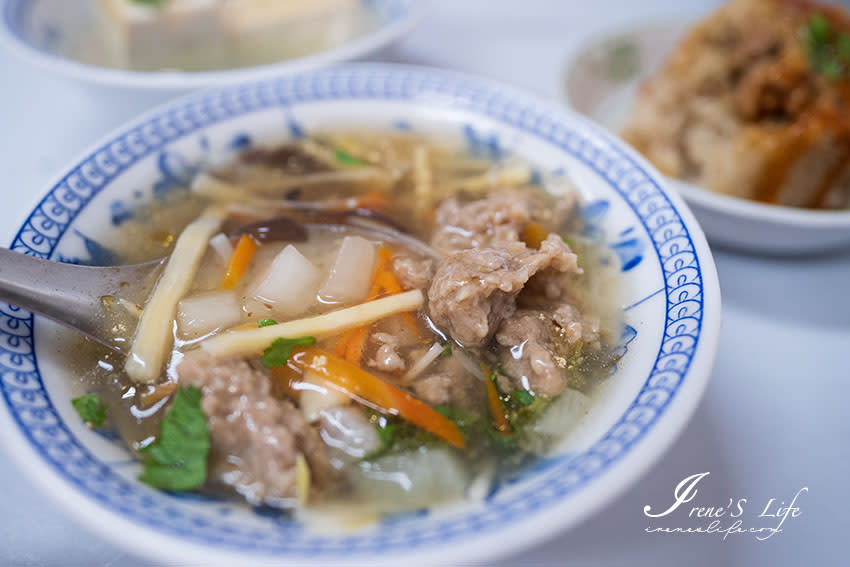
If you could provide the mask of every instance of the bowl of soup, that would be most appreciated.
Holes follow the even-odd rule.
[[[579,117],[506,87],[446,72],[387,65],[352,65],[275,78],[192,95],[158,109],[105,138],[60,177],[22,224],[9,248],[66,263],[117,265],[164,259],[155,286],[143,299],[133,298],[131,281],[101,301],[114,349],[93,342],[12,306],[3,306],[0,337],[4,421],[14,459],[65,507],[97,532],[134,552],[160,560],[225,564],[457,563],[505,557],[583,520],[636,480],[671,444],[695,408],[710,374],[719,330],[720,299],[716,273],[702,233],[682,201],[667,192],[657,173],[622,143]]]

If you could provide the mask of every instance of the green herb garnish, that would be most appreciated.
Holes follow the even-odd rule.
[[[179,388],[171,406],[160,424],[160,434],[154,442],[139,451],[143,458],[143,470],[139,478],[143,482],[156,488],[172,491],[188,491],[199,487],[206,481],[207,469],[207,459],[210,443],[206,417],[201,408],[201,390],[195,387]]]
[[[813,70],[831,79],[838,79],[847,78],[850,71],[850,34],[832,29],[829,20],[822,14],[814,14],[800,34],[804,50]]]
[[[85,422],[95,427],[100,427],[104,424],[106,409],[106,405],[102,403],[96,393],[89,393],[82,396],[72,399],[71,402],[76,411]]]
[[[633,41],[624,39],[618,42],[608,49],[608,74],[609,78],[615,81],[621,81],[627,79],[636,74],[639,66],[638,53],[637,47]]]
[[[523,406],[527,406],[531,405],[534,401],[535,397],[531,392],[524,390],[515,390],[511,395],[512,400],[515,400],[517,404]]]
[[[138,4],[145,5],[158,8],[164,5],[169,0],[129,0],[133,3]]]
[[[446,343],[443,347],[442,349],[441,356],[450,356],[452,353],[452,344],[450,343]]]
[[[286,365],[294,348],[301,346],[309,346],[315,344],[315,338],[310,336],[292,339],[284,338],[279,338],[273,341],[270,347],[265,350],[261,358],[262,364],[267,368],[274,368]]]
[[[334,153],[335,159],[341,164],[347,166],[358,167],[363,166],[367,163],[359,158],[350,154],[344,150],[339,148],[335,148]]]
[[[273,319],[267,318],[268,319],[263,319],[258,321],[257,324],[260,328],[274,325],[278,324],[277,321]]]

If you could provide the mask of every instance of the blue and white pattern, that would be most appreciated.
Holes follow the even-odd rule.
[[[315,533],[286,518],[263,518],[247,523],[235,518],[221,502],[185,504],[183,500],[147,488],[96,456],[62,419],[43,381],[34,347],[32,315],[0,303],[0,392],[21,433],[49,467],[81,493],[124,518],[210,549],[329,561],[370,557],[447,545],[503,528],[509,522],[521,522],[584,489],[625,455],[652,430],[685,381],[701,336],[704,307],[703,276],[692,236],[679,212],[649,172],[603,133],[586,125],[576,128],[562,113],[517,93],[442,72],[362,65],[321,70],[205,93],[169,106],[113,137],[66,174],[32,212],[10,245],[14,250],[40,257],[54,257],[60,239],[75,228],[74,222],[103,190],[108,195],[124,174],[136,164],[165,158],[174,143],[196,144],[205,138],[206,130],[252,113],[280,110],[282,131],[287,119],[303,105],[338,100],[440,106],[485,119],[555,148],[580,164],[612,189],[612,194],[630,213],[636,226],[627,233],[613,233],[613,238],[632,243],[627,257],[658,270],[666,321],[658,350],[638,394],[616,422],[588,448],[569,457],[546,461],[484,502],[423,516],[415,514],[394,518],[375,529],[338,536]],[[635,339],[633,327],[626,338]]]

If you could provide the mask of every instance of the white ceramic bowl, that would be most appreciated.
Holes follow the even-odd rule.
[[[713,244],[755,252],[777,254],[803,254],[850,246],[850,211],[818,211],[765,204],[716,193],[670,177],[667,182],[685,198]],[[597,38],[587,43],[569,63],[566,71],[565,90],[567,101],[573,108],[616,133],[625,125],[639,84],[663,63],[688,25],[684,21],[643,25]]]
[[[75,59],[73,52],[80,49],[101,50],[107,45],[98,39],[102,33],[98,28],[96,12],[91,8],[95,0],[0,0],[0,37],[14,52],[27,61],[53,72],[79,80],[112,86],[142,89],[183,90],[262,78],[273,73],[297,71],[362,57],[390,43],[409,31],[423,16],[429,4],[427,0],[358,0],[364,13],[370,22],[364,30],[345,41],[316,52],[274,63],[208,71],[190,72],[172,70],[142,71],[101,66],[87,63]]]
[[[240,503],[159,492],[135,480],[140,469],[120,442],[85,428],[70,406],[69,382],[50,323],[8,306],[0,304],[0,428],[9,451],[27,476],[91,529],[136,553],[172,563],[243,565],[337,564],[399,565],[480,562],[514,553],[585,519],[632,484],[672,443],[696,407],[708,379],[715,354],[720,324],[720,294],[713,261],[699,226],[677,195],[668,193],[657,172],[623,144],[588,121],[507,87],[440,71],[385,65],[351,65],[277,78],[196,94],[169,104],[105,137],[58,177],[35,209],[26,213],[10,248],[36,256],[87,261],[108,261],[108,241],[126,212],[181,187],[212,156],[231,153],[233,146],[287,139],[294,132],[340,127],[397,128],[464,140],[474,149],[509,151],[521,155],[540,168],[571,176],[581,191],[586,222],[620,260],[624,329],[618,349],[622,357],[599,399],[580,426],[549,456],[494,487],[486,498],[424,512],[388,517],[372,528],[345,534],[316,532],[281,516],[262,515]]]

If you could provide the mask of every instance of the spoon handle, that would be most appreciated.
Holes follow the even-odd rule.
[[[0,248],[0,300],[46,317],[77,330],[114,349],[121,350],[121,346],[115,344],[111,318],[106,308],[110,297],[117,296],[122,290],[129,289],[137,293],[141,287],[151,289],[148,285],[141,284],[146,281],[159,263],[155,263],[118,267],[92,267],[61,263],[42,259]],[[144,301],[142,297],[135,301]]]

